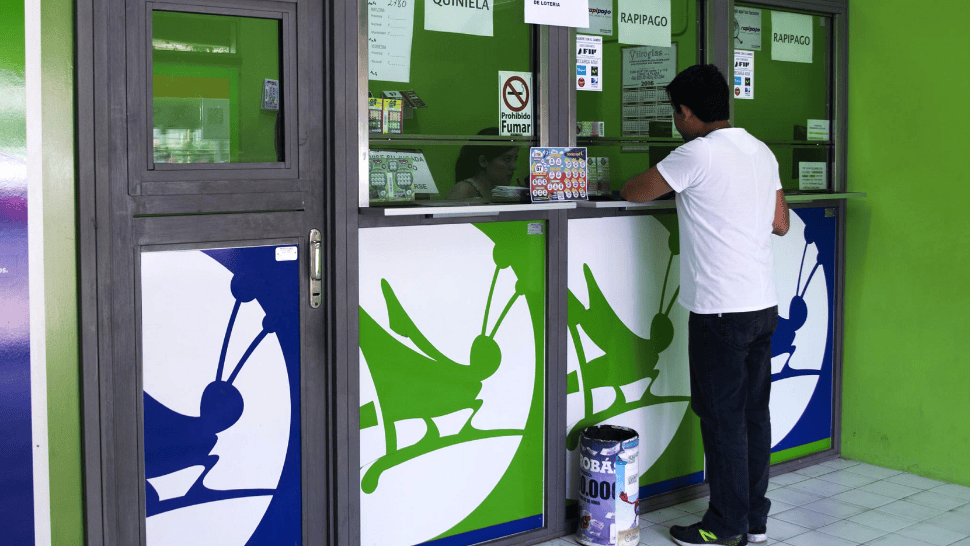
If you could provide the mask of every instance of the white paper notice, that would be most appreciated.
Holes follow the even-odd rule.
[[[799,190],[823,190],[827,189],[827,164],[824,162],[799,162]]]
[[[738,99],[754,99],[754,51],[735,50],[734,77],[734,96]]]
[[[493,36],[493,8],[494,0],[425,0],[425,30],[485,36]],[[413,4],[413,0],[400,0],[405,1]]]
[[[369,79],[399,82],[410,82],[410,62],[413,32],[414,2],[409,0],[369,0],[369,16],[368,20],[369,32]]]
[[[772,60],[807,63],[812,63],[813,20],[811,15],[799,14],[776,11],[771,12],[772,23],[771,56]]]
[[[623,44],[646,45],[669,47],[671,43],[671,9],[670,0],[618,0],[618,41]]]
[[[413,189],[414,193],[420,193],[437,194],[438,190],[424,156],[422,152],[416,150],[407,152],[401,151],[375,150],[369,150],[369,158],[374,159],[410,159],[410,164],[415,170],[413,174]]]
[[[807,140],[825,141],[830,139],[830,120],[821,120],[809,119],[807,122]]]
[[[613,36],[613,0],[589,0],[589,26],[586,28],[581,28],[577,29],[577,33],[607,36]]]
[[[587,91],[602,91],[602,36],[576,35],[577,60],[576,75],[576,89]]]
[[[677,60],[676,47],[668,47],[664,48],[647,46],[626,48],[622,50],[623,88],[633,87],[662,86],[669,84],[676,75],[676,66]]]
[[[585,28],[590,26],[589,7],[589,0],[525,0],[524,4],[525,8],[524,19],[526,23],[571,27]]]
[[[741,49],[753,51],[758,51],[762,49],[761,45],[762,25],[761,21],[762,13],[761,9],[734,7],[734,45],[735,49]]]

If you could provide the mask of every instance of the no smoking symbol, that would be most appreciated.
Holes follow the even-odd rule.
[[[502,97],[507,108],[514,112],[519,112],[525,109],[529,102],[530,96],[529,87],[521,76],[513,76],[507,80],[503,86]],[[517,82],[521,86],[521,90],[517,89],[513,82]]]

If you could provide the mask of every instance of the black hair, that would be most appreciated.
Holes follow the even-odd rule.
[[[490,161],[517,147],[513,146],[491,145],[476,145],[470,144],[464,146],[460,149],[455,168],[455,181],[458,182],[474,176],[479,173],[481,167],[478,160],[480,156],[484,156],[486,161]],[[496,127],[489,127],[478,132],[478,135],[486,135],[499,136],[499,129]]]
[[[681,72],[665,87],[672,106],[680,114],[682,105],[688,107],[698,119],[706,123],[729,120],[729,100],[730,92],[726,79],[714,64],[691,66]]]

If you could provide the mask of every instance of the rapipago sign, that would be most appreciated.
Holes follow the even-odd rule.
[[[807,63],[812,63],[813,57],[813,19],[811,15],[772,11],[771,54],[772,60]]]

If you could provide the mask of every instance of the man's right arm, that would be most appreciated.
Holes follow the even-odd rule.
[[[782,188],[776,191],[776,203],[775,207],[774,220],[772,224],[772,233],[776,235],[783,236],[788,232],[790,224],[789,221],[789,212],[785,197]]]

